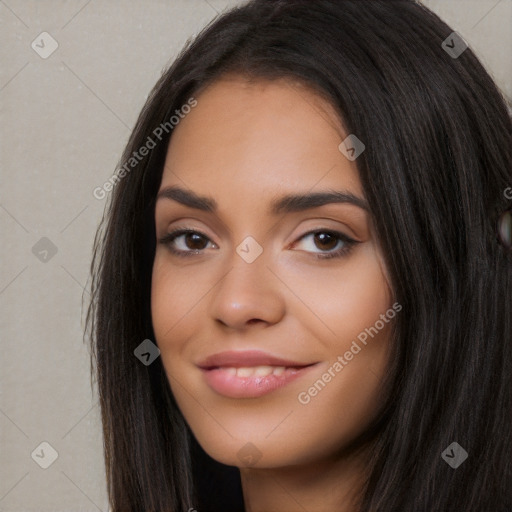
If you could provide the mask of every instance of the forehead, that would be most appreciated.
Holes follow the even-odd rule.
[[[161,188],[173,185],[184,186],[203,195],[215,195],[222,205],[222,195],[227,200],[234,194],[250,203],[252,198],[274,195],[278,189],[283,192],[309,191],[315,188],[342,188],[358,195],[362,195],[356,164],[345,158],[337,147],[346,136],[340,119],[332,105],[304,84],[284,79],[269,81],[248,79],[238,76],[229,76],[216,81],[197,95],[197,106],[181,120],[174,130],[170,141],[163,174]]]

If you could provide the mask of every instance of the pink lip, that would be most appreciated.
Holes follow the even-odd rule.
[[[215,391],[224,396],[232,398],[254,398],[262,396],[286,385],[305,373],[317,363],[302,363],[273,356],[260,351],[228,351],[209,356],[198,364],[203,373],[207,384]],[[285,367],[284,373],[280,375],[255,376],[241,377],[228,373],[227,368],[255,367],[256,366],[264,366]]]
[[[227,351],[215,354],[208,357],[201,361],[198,366],[203,369],[211,369],[214,367],[247,367],[267,365],[268,366],[303,367],[310,365],[312,363],[305,363],[276,357],[261,351],[255,350],[247,350],[245,351]]]

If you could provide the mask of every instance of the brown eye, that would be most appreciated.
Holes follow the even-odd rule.
[[[314,234],[314,239],[315,243],[320,249],[325,250],[332,250],[337,245],[338,241],[336,237],[326,232],[319,232]]]
[[[315,230],[317,231],[310,232],[301,237],[295,245],[297,245],[301,243],[306,246],[305,251],[313,253],[317,258],[322,259],[341,257],[348,254],[353,247],[360,242],[357,241],[340,232],[327,230]],[[307,242],[308,238],[312,241]]]
[[[182,235],[180,235],[184,237],[186,247],[193,250],[201,250],[205,248],[205,238],[199,233],[190,232]]]
[[[178,229],[164,236],[159,242],[169,247],[170,251],[175,254],[181,256],[185,256],[199,254],[206,249],[209,243],[211,243],[208,237],[204,234],[195,230],[185,229]]]

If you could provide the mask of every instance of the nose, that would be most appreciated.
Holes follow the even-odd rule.
[[[251,263],[246,263],[236,253],[231,267],[213,290],[213,299],[210,305],[212,318],[217,322],[229,328],[240,330],[254,324],[259,324],[263,327],[277,323],[282,319],[285,313],[285,303],[283,293],[283,285],[267,266],[267,262],[261,257]]]

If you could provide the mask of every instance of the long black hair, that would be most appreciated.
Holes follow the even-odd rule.
[[[161,76],[142,109],[112,182],[114,190],[95,240],[92,295],[88,321],[101,406],[109,499],[113,512],[187,510],[199,503],[191,457],[192,435],[174,400],[160,359],[146,367],[132,353],[145,338],[154,340],[150,307],[151,271],[155,248],[154,204],[173,127],[170,118],[193,99],[200,106],[200,90],[227,72],[257,79],[288,78],[306,83],[336,107],[347,133],[355,134],[367,147],[356,162],[396,299],[404,308],[398,316],[379,433],[361,500],[361,511],[499,511],[512,509],[511,484],[512,254],[496,240],[496,221],[511,204],[504,191],[512,185],[512,125],[503,96],[469,47],[456,57],[442,44],[454,31],[429,10],[413,0],[253,0],[218,17],[197,36]],[[441,455],[455,441],[468,453],[468,458],[454,470]],[[152,139],[151,150],[135,162],[133,155]]]

